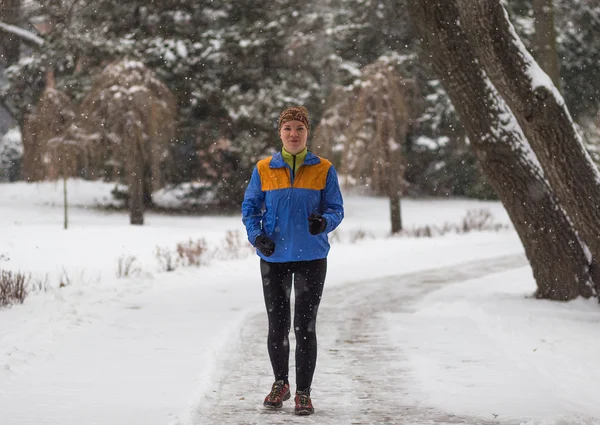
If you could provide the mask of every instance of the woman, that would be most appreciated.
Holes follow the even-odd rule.
[[[282,402],[290,398],[290,387],[288,379],[290,315],[290,297],[293,279],[295,293],[294,326],[296,341],[295,361],[296,377],[295,414],[308,415],[314,412],[310,395],[317,355],[316,319],[325,279],[329,246],[327,234],[335,229],[343,219],[343,202],[335,169],[330,162],[311,153],[306,146],[310,128],[308,113],[305,107],[295,106],[284,110],[279,116],[278,129],[283,145],[282,151],[257,163],[246,191],[242,207],[243,221],[251,244],[256,247],[260,262],[264,296],[269,324],[268,341],[268,351],[275,378],[271,391],[264,400],[264,405],[269,408],[282,408]]]

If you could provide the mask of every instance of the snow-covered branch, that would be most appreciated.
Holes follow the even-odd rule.
[[[2,31],[13,34],[17,36],[27,43],[35,45],[41,47],[44,43],[44,39],[29,31],[20,27],[0,22],[0,31]]]

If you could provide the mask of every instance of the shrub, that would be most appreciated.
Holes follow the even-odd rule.
[[[463,219],[462,224],[462,229],[463,233],[475,230],[478,231],[489,230],[493,230],[497,231],[504,226],[493,223],[493,217],[490,211],[486,209],[480,209],[478,210],[468,210],[466,215]]]
[[[205,238],[201,238],[193,242],[191,239],[185,243],[181,243],[177,244],[176,250],[178,257],[178,262],[184,266],[194,266],[198,267],[204,263],[203,258],[207,252],[207,244]]]
[[[63,266],[62,271],[62,272],[59,283],[59,288],[62,288],[66,286],[71,285],[72,282],[65,268]]]
[[[139,274],[141,270],[137,265],[137,261],[136,257],[129,255],[123,255],[117,259],[117,270],[116,274],[118,278],[126,278],[131,276],[135,274]]]
[[[466,215],[459,224],[445,223],[440,227],[428,225],[405,230],[400,233],[401,236],[418,237],[429,237],[440,236],[449,233],[453,233],[462,234],[474,231],[500,231],[509,227],[499,223],[494,223],[493,216],[489,210],[485,209],[467,210]]]
[[[254,248],[247,241],[240,231],[228,230],[224,239],[218,247],[212,252],[212,257],[223,260],[239,259],[244,258],[250,255],[254,252]]]
[[[348,231],[345,231],[338,229],[328,235],[328,237],[330,244],[345,243],[343,242],[354,244],[362,240],[369,239],[374,239],[375,237],[373,234],[361,228],[356,229],[352,229]]]
[[[362,229],[356,229],[350,232],[350,243],[357,243],[357,242],[365,239],[368,237],[372,237],[367,232]]]
[[[31,291],[32,292],[47,292],[50,287],[49,278],[47,274],[45,274],[43,279],[30,280],[28,287]]]
[[[161,266],[162,270],[169,272],[169,271],[173,271],[177,268],[176,259],[172,251],[167,248],[162,248],[157,246],[155,251],[155,255],[159,262]]]
[[[231,253],[233,258],[240,258],[244,249],[248,245],[244,245],[242,236],[240,232],[236,231],[228,230],[224,242],[224,247],[223,247],[225,251]]]
[[[0,273],[0,306],[4,306],[16,303],[23,303],[28,293],[27,290],[27,277],[23,274],[19,272],[14,273],[10,271],[1,270]]]

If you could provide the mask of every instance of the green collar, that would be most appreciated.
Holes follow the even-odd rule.
[[[306,157],[308,151],[306,147],[304,147],[306,148],[302,151],[295,155],[296,159],[295,164],[295,169],[292,171],[295,173],[300,165],[303,163]],[[282,156],[285,162],[292,168],[294,163],[293,159],[294,155],[290,154],[286,150],[282,148]]]

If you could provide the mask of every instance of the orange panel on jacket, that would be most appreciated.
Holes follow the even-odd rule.
[[[303,165],[299,168],[294,185],[295,188],[300,188],[318,190],[322,190],[325,188],[328,171],[332,163],[320,157],[321,163],[313,165]],[[276,168],[270,168],[269,165],[272,157],[268,157],[258,162],[257,166],[261,181],[261,190],[266,191],[290,188],[290,171],[288,167]]]
[[[296,179],[294,183],[294,187],[299,188],[318,190],[323,190],[325,187],[329,168],[332,164],[320,157],[321,160],[320,164],[301,166],[301,170],[297,172]]]
[[[269,165],[272,157],[269,157],[258,162],[257,166],[261,181],[261,187],[263,191],[266,191],[290,188],[289,168],[270,168]]]

